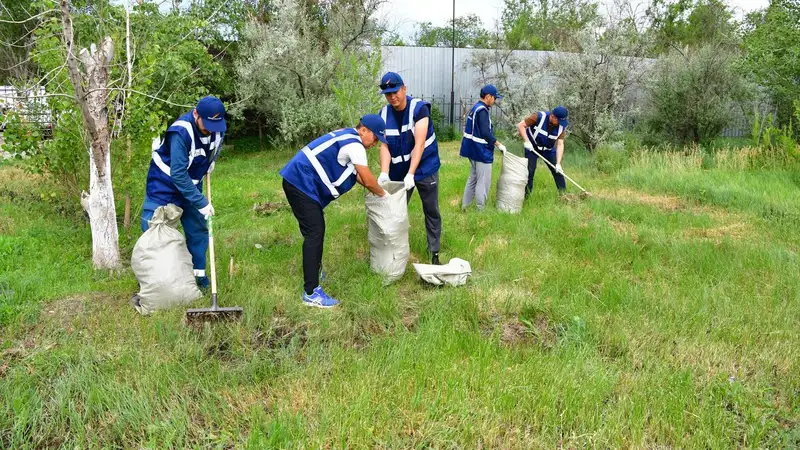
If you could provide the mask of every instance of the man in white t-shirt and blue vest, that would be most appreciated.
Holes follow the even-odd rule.
[[[425,217],[428,250],[433,264],[440,264],[439,258],[442,224],[438,201],[438,172],[440,165],[437,142],[433,125],[430,119],[431,109],[430,103],[407,95],[406,86],[398,73],[388,72],[382,78],[379,86],[388,103],[379,112],[386,125],[386,144],[381,144],[380,155],[381,174],[378,179],[379,183],[390,180],[404,182],[408,195],[408,202],[415,187],[419,193]]]
[[[495,147],[502,152],[506,151],[505,146],[496,139],[493,130],[489,109],[502,97],[494,85],[489,84],[483,87],[480,92],[481,100],[474,105],[467,117],[459,155],[468,158],[470,162],[470,174],[467,181],[462,201],[462,209],[469,207],[474,200],[479,211],[483,211],[490,191],[493,161]]]
[[[378,142],[385,144],[385,123],[380,116],[372,114],[363,117],[357,127],[337,130],[319,137],[300,150],[280,171],[283,181],[283,189],[303,236],[303,262],[304,284],[302,299],[305,305],[322,308],[332,308],[340,302],[329,295],[319,285],[325,230],[324,208],[352,188],[357,183],[361,184],[371,192],[382,198],[388,198],[386,192],[380,186],[368,167],[366,149]]]
[[[539,156],[533,152],[534,149],[555,167],[548,166],[556,184],[559,193],[564,193],[566,189],[566,183],[561,165],[564,149],[565,132],[568,125],[568,110],[562,106],[558,106],[551,111],[543,111],[532,114],[518,124],[518,131],[524,142],[525,154],[528,160],[528,181],[525,193],[526,199],[533,188],[533,179]]]
[[[156,208],[171,203],[183,209],[181,221],[186,237],[186,244],[192,259],[196,281],[199,287],[208,288],[209,282],[206,272],[206,253],[209,243],[207,219],[214,214],[214,208],[202,192],[203,180],[206,174],[212,172],[222,144],[226,128],[224,104],[217,98],[210,95],[201,99],[193,110],[181,116],[169,126],[163,139],[154,139],[151,160],[146,183],[146,193],[142,211],[141,224],[142,231],[146,231]]]

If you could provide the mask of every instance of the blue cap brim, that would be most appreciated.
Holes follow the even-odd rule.
[[[559,123],[559,125],[565,128],[568,126],[568,120],[566,119],[558,119]]]
[[[227,128],[226,121],[224,120],[214,121],[206,119],[202,121],[205,129],[211,132],[225,132]]]
[[[501,99],[505,96],[498,94],[494,96],[496,97],[494,98],[499,99]]]
[[[394,93],[399,91],[403,86],[402,85],[391,88],[389,88],[382,90],[381,89],[381,94],[384,95],[390,93]]]

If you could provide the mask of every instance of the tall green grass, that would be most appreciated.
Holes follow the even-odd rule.
[[[694,160],[670,162],[670,156],[631,159],[612,171],[598,171],[592,155],[568,152],[563,165],[569,174],[595,194],[591,199],[559,198],[549,172],[540,164],[534,193],[520,215],[459,210],[469,165],[458,157],[458,143],[442,145],[440,200],[444,223],[443,258],[460,257],[471,262],[474,277],[462,288],[430,288],[417,281],[410,266],[404,278],[387,287],[370,269],[362,188],[356,188],[326,209],[325,288],[343,301],[334,311],[309,310],[301,304],[301,236],[289,209],[264,216],[253,210],[254,203],[283,202],[278,171],[294,151],[249,152],[240,142],[218,165],[214,181],[220,297],[223,304],[245,307],[243,322],[196,329],[185,326],[179,309],[141,318],[126,302],[137,286],[131,274],[92,273],[89,232],[80,213],[56,200],[41,201],[48,184],[14,169],[0,168],[0,317],[3,328],[0,367],[0,447],[283,448],[512,448],[571,447],[790,448],[800,445],[800,263],[797,236],[798,187],[796,176],[784,171],[705,169]],[[426,260],[422,209],[416,194],[410,205],[412,261]],[[134,229],[122,242],[127,255],[139,233]]]

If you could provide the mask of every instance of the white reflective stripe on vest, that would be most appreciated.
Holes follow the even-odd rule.
[[[396,164],[401,162],[408,161],[411,159],[411,153],[410,153],[408,154],[407,154],[391,158],[391,162]]]
[[[336,142],[347,139],[360,139],[359,135],[349,134],[344,134],[333,138],[321,144],[313,150],[306,146],[301,151],[305,154],[312,166],[315,170],[323,183],[329,190],[334,198],[338,198],[340,194],[336,188],[342,184],[355,170],[354,166],[350,162],[347,166],[347,168],[340,178],[333,183],[318,160],[316,156],[320,153],[328,148]]]
[[[164,163],[157,151],[153,151],[152,154],[152,158],[157,167],[168,176],[171,176],[171,171],[169,166]]]
[[[334,198],[338,198],[339,192],[330,180],[327,174],[322,166],[317,159],[315,154],[307,147],[304,147],[301,151],[306,155],[313,168],[314,168],[324,185],[329,189]]]
[[[480,144],[487,144],[488,146],[488,142],[485,139],[479,138],[465,132],[462,136],[473,141]]]
[[[194,157],[197,156],[194,136],[193,127],[189,122],[180,120],[173,123],[172,126],[179,126],[184,128],[187,132],[189,136],[191,144],[190,150],[188,156],[188,162],[187,169],[191,167]],[[203,155],[205,155],[203,150]]]
[[[409,153],[404,155],[391,158],[392,163],[399,163],[405,161],[410,161],[412,153]],[[424,142],[424,148],[427,148],[433,144],[436,139],[435,132]]]
[[[348,163],[346,169],[340,177],[340,178],[333,183],[334,186],[337,187],[341,186],[355,171],[355,167],[352,163]]]
[[[544,123],[547,116],[546,112],[539,112],[542,116],[537,125],[533,130],[533,134],[532,137],[534,141],[538,135],[543,135],[552,140],[557,140],[563,131],[563,126],[559,125],[558,131],[556,135],[550,135],[544,128],[545,123]]]
[[[353,134],[344,134],[337,137],[334,137],[314,148],[314,150],[311,150],[306,147],[304,149],[308,149],[315,157],[335,143],[343,140],[350,139],[357,139],[360,143],[360,136]]]
[[[436,137],[435,133],[432,133],[431,137],[428,138],[425,143],[425,148],[430,147],[428,146],[432,145],[436,138]]]
[[[473,136],[476,119],[477,112],[483,109],[487,109],[488,114],[488,110],[485,106],[480,106],[471,113],[472,119],[472,128],[471,133],[464,132],[463,136],[466,138],[471,140],[477,143],[482,144],[488,145],[488,142],[484,139]],[[490,128],[491,126],[491,117],[490,120]]]
[[[194,276],[197,277],[205,277],[206,275],[206,274],[205,270],[200,270],[194,269]]]
[[[415,135],[415,131],[414,124],[415,126],[414,117],[414,113],[417,105],[420,101],[419,99],[413,98],[411,102],[408,107],[408,124],[402,127],[402,132],[405,132],[409,130],[409,128],[413,135]]]

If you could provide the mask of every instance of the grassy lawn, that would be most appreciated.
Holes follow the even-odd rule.
[[[564,169],[595,196],[589,199],[558,198],[550,173],[539,165],[535,192],[519,216],[494,210],[494,184],[488,212],[459,211],[469,164],[458,156],[458,143],[443,144],[440,200],[444,226],[442,258],[465,258],[473,266],[473,278],[462,288],[429,288],[419,282],[410,264],[404,278],[387,287],[370,270],[362,187],[358,187],[326,209],[325,287],[343,302],[335,311],[312,310],[301,305],[301,235],[288,207],[268,216],[253,210],[254,203],[284,201],[278,171],[294,151],[247,152],[239,144],[222,159],[215,173],[215,221],[221,302],[245,308],[243,322],[196,329],[185,326],[181,309],[141,318],[127,302],[137,285],[132,273],[92,272],[90,231],[74,203],[61,201],[47,182],[12,166],[0,171],[0,448],[84,447],[137,448],[549,448],[558,447],[665,448],[800,447],[800,178],[793,172],[706,170],[657,158],[633,162],[612,175],[599,174],[590,155],[567,154]],[[417,194],[410,204],[412,261],[425,261],[425,230]],[[120,238],[127,259],[139,234],[135,216],[133,229]],[[141,208],[141,192],[133,200],[134,213]]]

